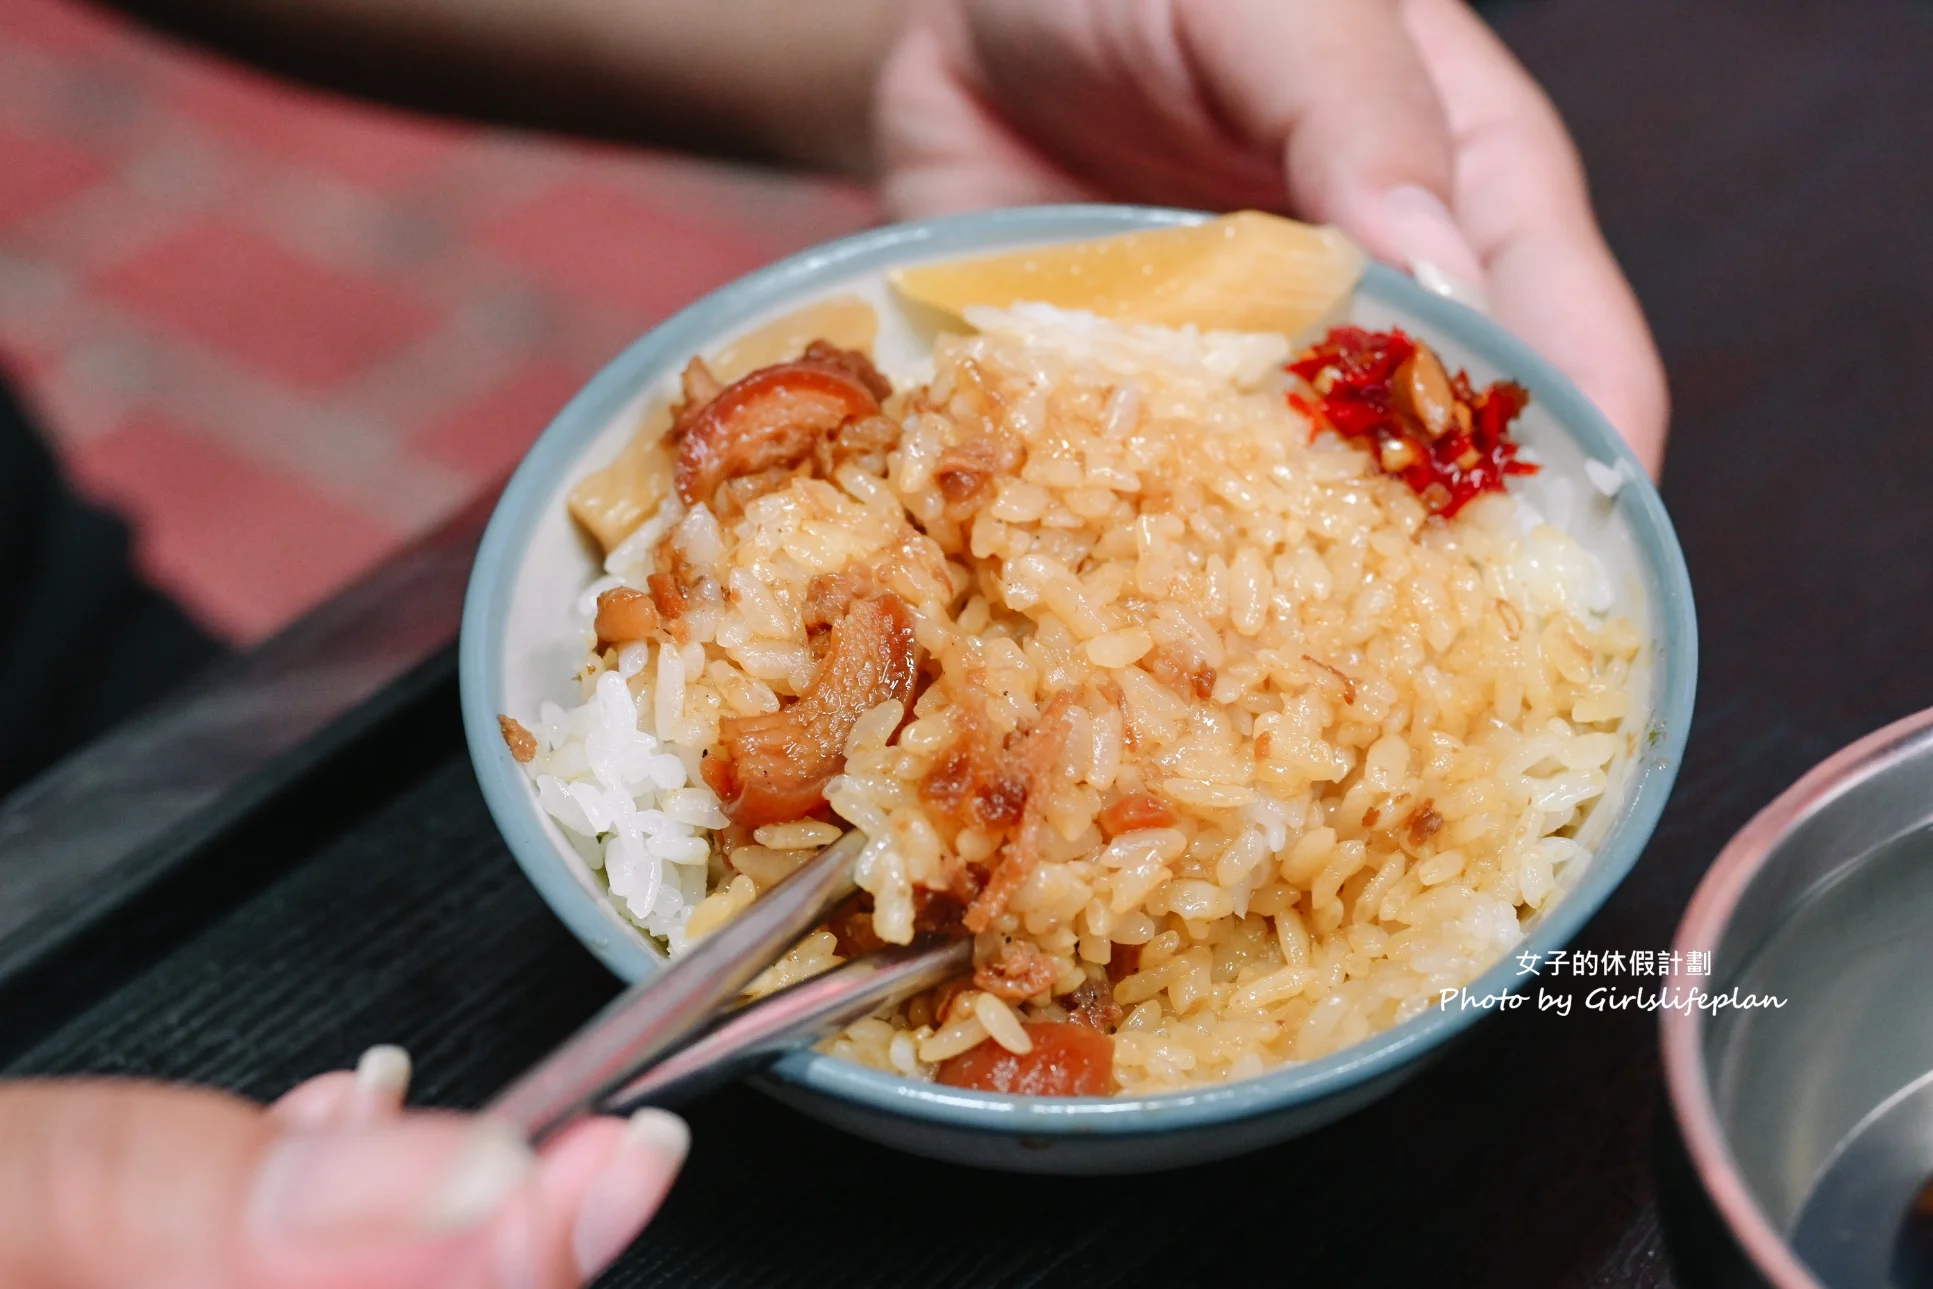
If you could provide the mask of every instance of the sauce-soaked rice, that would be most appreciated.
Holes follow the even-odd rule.
[[[662,885],[602,836],[613,896],[657,934],[716,926],[793,868],[792,833],[830,809],[873,839],[855,874],[866,893],[789,953],[765,984],[772,988],[924,931],[975,936],[975,972],[845,1032],[828,1049],[879,1068],[988,1086],[1151,1091],[1207,1083],[1325,1054],[1416,1013],[1444,986],[1470,980],[1516,940],[1520,918],[1554,897],[1553,865],[1589,858],[1571,837],[1628,741],[1633,628],[1590,607],[1588,556],[1560,532],[1521,526],[1509,500],[1493,494],[1436,514],[1365,436],[1338,443],[1285,401],[1287,343],[1265,337],[1157,334],[1022,309],[975,319],[983,334],[938,343],[933,380],[811,426],[811,449],[716,482],[710,505],[672,512],[623,573],[662,619],[648,640],[600,650],[583,682],[625,720],[609,671],[623,665],[641,728],[676,749],[712,787],[664,791],[650,843],[667,854]],[[1384,375],[1403,431],[1452,446],[1475,402],[1445,373],[1417,369],[1415,346]],[[602,791],[581,767],[591,750],[549,733],[527,769],[562,822]],[[904,608],[906,651],[841,649],[840,631],[869,605]],[[1070,1046],[1109,1071],[1104,1085],[1068,1056],[1012,1057],[1034,1025],[1085,1030]],[[836,704],[820,697],[861,656],[906,679]],[[725,807],[704,837],[667,833]],[[715,402],[726,391],[698,380],[692,397]]]

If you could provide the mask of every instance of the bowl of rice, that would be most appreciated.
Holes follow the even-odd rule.
[[[1309,1131],[1376,1099],[1487,1010],[1444,1000],[1507,995],[1525,979],[1518,958],[1563,946],[1633,866],[1669,794],[1691,721],[1696,639],[1688,574],[1659,498],[1611,427],[1558,372],[1485,318],[1357,255],[1333,234],[1270,219],[1129,207],[1060,205],[882,227],[784,260],[701,299],[623,352],[551,423],[510,482],[485,533],[466,602],[459,659],[466,735],[489,808],[529,879],[576,936],[626,981],[646,978],[848,829],[865,834],[856,894],[753,986],[772,991],[876,947],[936,934],[973,937],[975,970],[779,1062],[758,1080],[771,1095],[859,1135],[934,1157],[1002,1168],[1078,1173],[1148,1170],[1226,1156]]]

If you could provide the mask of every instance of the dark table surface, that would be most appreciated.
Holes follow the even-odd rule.
[[[1647,855],[1579,942],[1598,950],[1664,947],[1698,877],[1732,830],[1812,762],[1859,734],[1933,702],[1924,641],[1933,637],[1933,226],[1933,15],[1903,0],[1529,0],[1488,11],[1573,124],[1607,229],[1649,310],[1670,369],[1677,411],[1666,489],[1698,590],[1703,660],[1696,725],[1676,794]],[[1661,1110],[1654,1024],[1640,1015],[1514,1015],[1489,1019],[1423,1077],[1371,1109],[1305,1139],[1216,1166],[1145,1177],[1078,1181],[1005,1177],[932,1164],[846,1138],[740,1088],[694,1106],[695,1154],[663,1214],[605,1283],[613,1285],[1072,1285],[1301,1284],[1664,1285],[1674,1282],[1659,1233],[1653,1130]],[[545,911],[493,832],[460,744],[451,665],[445,654],[365,709],[355,737],[336,740],[250,810],[208,825],[177,872],[0,999],[0,1055],[12,1073],[94,1071],[200,1080],[264,1098],[379,1041],[403,1042],[418,1058],[421,1102],[473,1105],[591,1014],[616,985]]]

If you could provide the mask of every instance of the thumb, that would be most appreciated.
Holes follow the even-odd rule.
[[[134,1083],[93,1081],[0,1084],[0,1284],[28,1286],[207,1286],[213,1289],[304,1289],[351,1285],[374,1289],[444,1283],[460,1268],[477,1264],[492,1216],[530,1174],[534,1159],[507,1128],[448,1115],[414,1114],[373,1125],[290,1133],[254,1105],[218,1093]]]
[[[1239,132],[1281,148],[1290,209],[1304,219],[1337,224],[1378,258],[1426,278],[1436,274],[1474,293],[1483,281],[1483,267],[1448,208],[1455,176],[1455,153],[1447,117],[1396,0],[1175,0],[1179,33],[1210,97]]]

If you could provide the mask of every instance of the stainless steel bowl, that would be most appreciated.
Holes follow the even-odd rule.
[[[1783,1007],[1665,1010],[1661,1038],[1666,1077],[1684,1147],[1710,1199],[1758,1275],[1779,1289],[1843,1289],[1927,1283],[1927,1253],[1906,1217],[1914,1196],[1933,1174],[1933,710],[1884,728],[1825,761],[1755,817],[1725,848],[1695,894],[1674,944],[1680,960],[1668,986],[1678,998],[1774,996]],[[1692,974],[1692,954],[1709,955],[1710,974]]]

